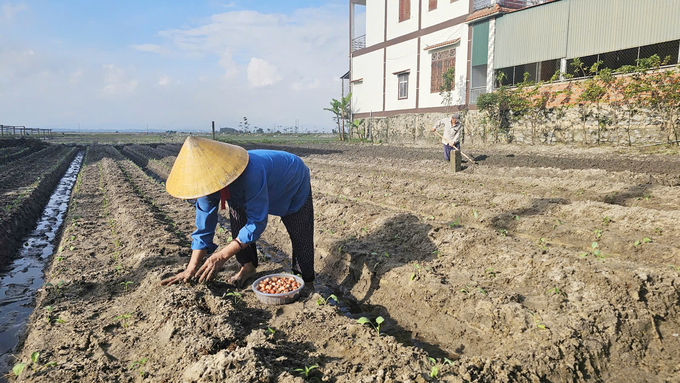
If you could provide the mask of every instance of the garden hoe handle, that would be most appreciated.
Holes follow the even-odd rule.
[[[461,149],[461,155],[465,157],[468,160],[475,164],[477,164],[477,162],[473,159],[464,153],[463,153]],[[435,130],[433,132],[439,136],[440,138],[444,139],[442,135],[440,134]],[[455,148],[454,146],[454,150],[459,150]]]

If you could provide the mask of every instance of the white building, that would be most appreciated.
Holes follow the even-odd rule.
[[[465,21],[471,10],[472,0],[350,0],[350,34],[352,41],[350,56],[350,89],[352,93],[352,109],[355,118],[376,117],[387,117],[397,114],[443,112],[444,108],[439,91],[443,75],[451,66],[455,67],[456,80],[452,104],[458,106],[466,104],[467,78],[469,54],[468,40],[470,29]],[[366,36],[354,36],[355,6],[366,6]]]

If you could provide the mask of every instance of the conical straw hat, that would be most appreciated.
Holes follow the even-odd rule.
[[[190,199],[206,196],[222,189],[234,181],[245,169],[249,159],[247,151],[238,146],[212,140],[190,136],[185,141],[176,159],[166,182],[166,189],[169,194],[177,198]]]

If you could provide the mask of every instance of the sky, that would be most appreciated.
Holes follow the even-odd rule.
[[[298,124],[306,129],[330,130],[334,126],[331,113],[323,110],[333,98],[340,98],[341,77],[348,69],[348,0],[275,0],[197,1],[164,0],[10,1],[0,0],[0,124],[48,128],[76,129],[79,123],[83,130],[149,129],[154,130],[208,130],[213,119],[217,127],[235,127],[246,116],[252,126],[271,128]]]

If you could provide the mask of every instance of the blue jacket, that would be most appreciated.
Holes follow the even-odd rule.
[[[254,242],[258,239],[266,227],[269,214],[283,217],[296,212],[304,205],[311,192],[309,169],[299,157],[283,151],[263,150],[250,150],[249,155],[249,162],[242,174],[228,186],[230,197],[228,201],[231,206],[239,207],[245,211],[247,218],[247,224],[238,232],[238,238],[242,243],[247,244]],[[220,199],[219,191],[196,200],[196,225],[197,229],[192,235],[192,250],[206,250],[211,254],[217,247],[213,242],[216,225]]]

